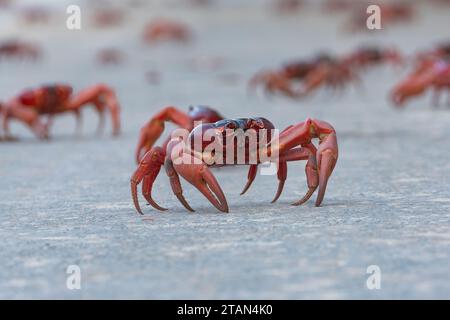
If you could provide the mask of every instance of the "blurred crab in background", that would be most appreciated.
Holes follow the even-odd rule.
[[[112,27],[119,25],[123,22],[125,16],[123,11],[119,9],[115,8],[104,8],[102,7],[101,9],[97,9],[93,17],[93,24],[97,27],[101,28]]]
[[[450,94],[450,65],[447,61],[432,58],[420,60],[422,61],[417,64],[415,70],[395,86],[391,93],[391,98],[395,106],[399,107],[404,106],[405,102],[414,97],[424,94],[429,89],[434,89],[433,105],[438,107],[439,99],[442,90],[447,90]],[[450,106],[450,97],[449,95],[448,105]]]
[[[121,50],[114,48],[104,48],[104,49],[99,50],[96,56],[96,60],[98,64],[105,66],[112,65],[119,65],[123,63],[125,59],[125,55]]]
[[[192,37],[191,31],[188,26],[182,23],[175,21],[163,18],[158,18],[151,22],[146,25],[144,29],[143,38],[144,42],[148,44],[152,44],[160,42],[176,42],[185,43],[190,41]]]
[[[429,89],[433,89],[433,94],[432,103],[435,107],[439,105],[439,101],[442,91],[446,90],[450,94],[450,43],[444,42],[429,49],[418,52],[413,58],[413,70],[392,89],[390,97],[395,106],[399,107],[404,105],[410,99],[424,94]],[[450,106],[450,95],[447,104]]]
[[[35,61],[41,57],[41,51],[37,45],[27,42],[15,39],[5,40],[7,41],[0,42],[0,60],[5,59],[17,59],[30,60]]]
[[[36,5],[34,6],[29,6],[21,9],[19,13],[21,20],[26,24],[32,25],[37,24],[45,24],[49,22],[51,17],[51,12],[49,8],[45,6],[42,6]]]
[[[104,112],[107,108],[111,113],[113,129],[113,135],[118,135],[120,131],[120,107],[115,93],[113,89],[106,85],[102,84],[93,85],[81,91],[77,94],[73,94],[73,90],[70,85],[58,84],[43,86],[33,89],[26,89],[5,103],[3,103],[3,127],[4,133],[7,138],[11,137],[9,130],[9,122],[12,118],[18,120],[25,124],[34,132],[37,137],[44,139],[49,138],[49,130],[54,116],[64,113],[71,112],[77,117],[77,130],[80,131],[81,117],[80,109],[90,104],[94,106],[100,117],[98,129],[99,134],[102,131],[104,123]],[[47,116],[47,121],[45,124],[41,121],[43,116]]]
[[[347,84],[359,82],[359,78],[352,68],[348,61],[338,59],[326,54],[322,54],[312,59],[285,64],[280,70],[259,72],[249,80],[249,89],[254,90],[257,86],[262,86],[264,91],[269,94],[280,93],[291,98],[297,99],[307,96],[321,87],[327,87],[336,90],[342,90]],[[294,87],[297,83],[298,87]]]
[[[260,85],[265,92],[271,94],[280,93],[291,98],[301,98],[307,96],[321,87],[326,87],[335,90],[343,90],[349,83],[358,84],[361,82],[360,73],[368,68],[368,67],[388,63],[401,66],[404,62],[403,56],[394,48],[385,49],[374,46],[373,47],[365,46],[340,57],[331,55],[326,53],[319,54],[310,59],[304,59],[284,64],[280,69],[276,70],[262,71],[255,74],[249,81],[249,89],[254,90]]]
[[[392,47],[390,48],[384,48],[376,46],[362,46],[342,58],[343,62],[349,65],[354,69],[363,70],[369,67],[376,66],[384,64],[390,64],[394,66],[403,66],[405,62],[405,59],[401,53],[396,49]]]

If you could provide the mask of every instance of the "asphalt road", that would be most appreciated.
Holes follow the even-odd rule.
[[[0,95],[4,100],[26,87],[59,80],[72,83],[77,90],[100,81],[115,87],[123,108],[123,135],[112,139],[108,133],[100,137],[95,136],[96,116],[91,110],[84,111],[83,136],[74,136],[74,118],[66,116],[56,119],[51,142],[38,141],[21,124],[15,123],[11,130],[21,141],[0,144],[0,298],[200,298],[321,298],[450,298],[450,217],[449,160],[450,110],[432,108],[429,94],[414,101],[404,110],[395,110],[388,102],[387,93],[395,82],[409,70],[381,67],[363,74],[363,85],[338,95],[324,90],[301,102],[246,94],[246,81],[256,71],[296,57],[306,57],[325,48],[343,54],[363,43],[394,44],[408,54],[449,37],[448,11],[422,8],[419,19],[410,25],[369,33],[345,34],[339,27],[344,19],[322,15],[316,10],[282,18],[269,13],[265,9],[248,6],[240,10],[235,4],[223,4],[221,9],[158,8],[152,11],[135,10],[129,13],[124,27],[98,31],[88,24],[80,31],[72,32],[64,28],[64,13],[50,25],[32,29],[7,21],[0,32],[0,39],[13,34],[42,43],[46,53],[42,63],[0,63]],[[280,128],[313,117],[331,122],[338,133],[340,158],[329,184],[323,207],[315,208],[313,199],[301,207],[289,206],[306,191],[303,163],[289,164],[288,178],[284,193],[276,204],[270,204],[277,185],[276,176],[259,175],[246,196],[238,196],[246,180],[246,167],[218,169],[214,171],[228,199],[230,214],[221,214],[189,185],[184,183],[185,195],[196,212],[189,215],[171,192],[167,177],[161,173],[154,186],[154,198],[170,211],[162,214],[143,204],[147,220],[136,214],[130,196],[129,179],[135,168],[133,154],[140,126],[154,113],[168,103],[185,109],[192,104],[209,104],[228,117],[265,116]],[[158,14],[178,17],[192,25],[195,35],[194,43],[186,46],[171,44],[147,48],[138,41],[146,17]],[[95,51],[105,46],[115,46],[125,51],[127,59],[122,66],[102,68],[95,64]],[[81,270],[81,290],[69,290],[66,286],[68,265],[78,265]],[[375,264],[381,269],[381,290],[368,290],[366,268]],[[145,71],[161,71],[161,84],[151,85],[145,81]],[[223,60],[217,68],[208,67],[216,59]]]

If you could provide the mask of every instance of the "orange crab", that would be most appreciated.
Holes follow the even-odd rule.
[[[74,95],[72,87],[68,85],[58,83],[58,84],[43,86],[37,88],[24,90],[18,95],[3,104],[3,129],[6,137],[10,137],[8,122],[12,119],[17,119],[25,124],[40,138],[49,138],[48,131],[54,116],[62,113],[73,112],[77,118],[77,128],[80,128],[81,115],[80,111],[85,105],[93,104],[100,117],[98,130],[101,131],[104,123],[104,112],[107,108],[112,115],[113,135],[118,135],[120,131],[120,107],[114,90],[108,86],[103,84],[94,85],[85,89]],[[41,118],[43,115],[48,117],[46,124],[42,123]]]
[[[428,59],[430,60],[423,60],[412,73],[394,87],[391,94],[391,98],[395,106],[399,107],[403,106],[407,100],[420,95],[426,92],[430,88],[434,90],[433,104],[437,107],[440,94],[443,89],[447,89],[450,93],[450,63],[441,60]]]
[[[188,26],[184,24],[179,22],[161,18],[159,18],[151,22],[145,26],[143,37],[144,41],[149,44],[153,44],[159,42],[169,41],[180,42],[185,43],[191,40],[192,37],[191,32]]]

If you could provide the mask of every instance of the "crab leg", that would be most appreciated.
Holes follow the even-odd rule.
[[[172,163],[177,173],[179,174],[195,187],[219,210],[226,213],[229,211],[228,205],[224,194],[216,179],[208,167],[204,163],[198,164],[198,160],[194,160],[194,156],[190,155],[187,164],[178,159]]]
[[[292,204],[294,205],[298,205],[302,204],[308,200],[317,188],[318,184],[318,177],[316,161],[315,156],[315,149],[312,145],[299,148],[294,148],[289,150],[280,156],[280,163],[290,161],[308,160],[305,167],[305,171],[307,179],[308,190],[304,197],[298,201]],[[314,152],[311,151],[311,148],[314,148]]]
[[[94,101],[94,105],[99,117],[99,120],[97,128],[97,135],[101,135],[103,133],[105,121],[105,117],[104,113],[105,109],[105,105],[101,102],[97,100],[98,101]]]
[[[302,91],[301,96],[305,96],[319,88],[326,80],[329,75],[330,70],[328,66],[324,65],[318,65],[314,70],[309,73],[304,82],[304,85]]]
[[[162,211],[166,211],[167,209],[160,206],[153,200],[151,195],[152,189],[153,184],[160,170],[160,166],[157,170],[155,167],[155,171],[153,171],[149,174],[144,177],[142,184],[142,192],[144,197],[150,205],[151,205],[156,209]]]
[[[131,191],[134,204],[137,211],[141,214],[143,213],[139,205],[137,190],[137,186],[143,181],[143,186],[142,190],[145,198],[153,207],[159,210],[167,210],[164,208],[159,206],[152,198],[151,193],[153,184],[157,177],[162,165],[164,161],[165,155],[164,151],[159,147],[155,147],[145,154],[141,162],[131,178]]]
[[[244,188],[240,194],[241,195],[243,195],[249,188],[252,184],[255,178],[257,173],[257,169],[258,165],[257,164],[253,164],[251,165],[250,165],[248,173],[248,180]]]
[[[319,207],[323,200],[328,180],[331,175],[334,168],[336,164],[338,155],[337,143],[337,139],[335,134],[330,134],[323,140],[318,149],[316,159],[317,157],[317,167],[319,171],[319,190],[315,205]]]
[[[276,194],[274,198],[271,202],[272,203],[276,202],[281,194],[283,190],[286,178],[287,178],[287,163],[284,161],[278,163],[278,169],[277,174],[279,182]]]
[[[43,139],[48,139],[48,129],[40,120],[39,115],[35,111],[28,108],[22,107],[17,100],[12,100],[4,105],[3,112],[3,130],[6,138],[10,138],[9,123],[10,119],[14,118],[21,121],[27,125],[35,134],[38,138]]]
[[[99,84],[81,91],[75,96],[74,96],[67,105],[68,110],[79,109],[80,107],[89,103],[93,103],[97,108],[99,104],[103,104],[102,108],[106,107],[110,111],[112,120],[113,128],[113,135],[118,135],[120,132],[120,108],[115,92],[108,86],[103,84]]]
[[[295,204],[302,204],[312,195],[315,190],[317,178],[316,169],[318,170],[318,181],[319,193],[316,202],[316,206],[320,205],[323,199],[329,177],[333,170],[337,160],[338,154],[338,148],[336,135],[334,129],[328,124],[322,121],[307,119],[306,121],[298,124],[285,131],[280,134],[278,146],[268,146],[268,151],[273,152],[272,148],[278,148],[279,154],[286,157],[290,150],[297,145],[302,145],[312,153],[315,149],[310,142],[312,133],[320,135],[321,142],[315,156],[317,160],[317,168],[312,156],[308,156],[309,162],[306,167],[306,173],[308,180],[308,185],[309,189],[304,198]]]
[[[154,144],[156,142],[163,132],[165,127],[165,122],[172,122],[180,127],[188,130],[192,130],[192,121],[190,117],[185,113],[172,106],[168,106],[161,111],[149,120],[147,124],[141,129],[138,144],[136,148],[135,157],[138,164],[143,154],[150,150]]]
[[[194,212],[195,210],[190,207],[190,206],[184,197],[182,187],[180,182],[179,177],[175,169],[171,160],[167,158],[164,165],[167,174],[170,180],[171,187],[173,191],[176,196],[186,209],[190,211],[190,212]]]
[[[82,129],[82,118],[81,113],[79,109],[73,111],[75,116],[76,122],[76,133],[77,135],[81,135]]]
[[[283,190],[286,178],[287,178],[287,165],[286,160],[282,160],[280,159],[278,166],[277,176],[279,181],[278,188],[275,196],[271,203],[273,203],[277,201]],[[287,131],[288,130],[292,127],[292,125],[285,128],[282,132],[282,133]],[[285,158],[288,159],[288,157]]]

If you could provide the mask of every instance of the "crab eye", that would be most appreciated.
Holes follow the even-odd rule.
[[[260,119],[259,118],[256,122],[257,126],[260,128],[264,128],[264,122]]]

